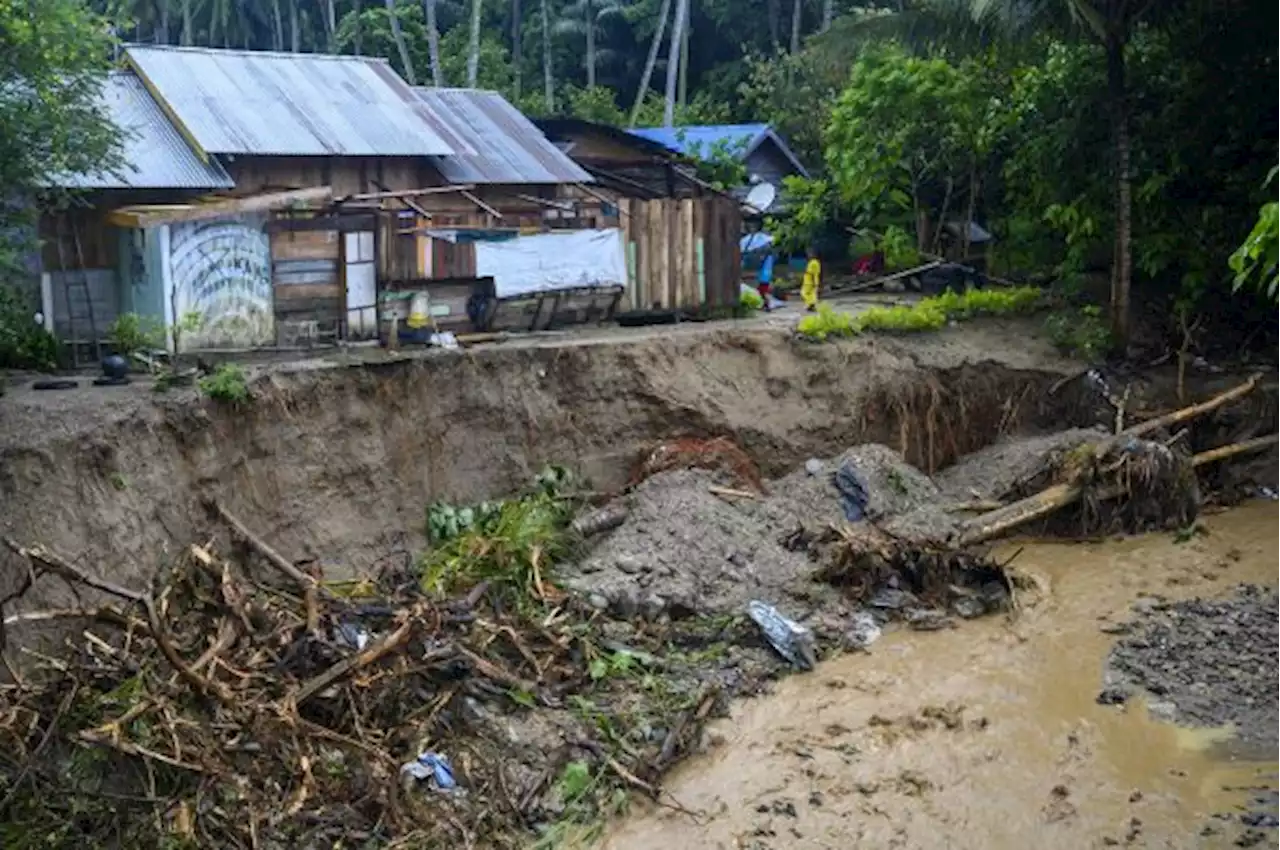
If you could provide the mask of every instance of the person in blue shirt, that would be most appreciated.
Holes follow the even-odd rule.
[[[757,278],[757,290],[763,299],[763,308],[766,312],[771,310],[771,295],[770,295],[775,259],[773,252],[769,252],[763,259]]]

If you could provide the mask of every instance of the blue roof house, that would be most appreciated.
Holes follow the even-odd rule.
[[[750,183],[764,182],[780,187],[785,176],[808,176],[806,169],[786,143],[767,123],[730,125],[701,125],[634,129],[632,133],[647,140],[659,143],[680,154],[691,157],[706,156],[717,150],[725,150],[742,160],[746,166]]]

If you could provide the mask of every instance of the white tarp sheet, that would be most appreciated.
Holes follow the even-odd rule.
[[[595,286],[627,286],[628,276],[622,233],[618,228],[523,235],[506,241],[476,243],[476,276],[494,278],[497,297],[504,298],[540,292]]]

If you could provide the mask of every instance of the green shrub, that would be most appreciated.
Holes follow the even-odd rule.
[[[1048,316],[1045,322],[1045,331],[1051,342],[1060,350],[1069,355],[1089,361],[1100,360],[1110,350],[1112,341],[1109,329],[1104,320],[1102,309],[1095,305],[1086,305],[1081,307],[1058,310]]]
[[[895,225],[890,225],[880,239],[880,249],[884,255],[885,267],[891,270],[898,270],[911,268],[920,264],[920,254],[916,246],[915,238],[904,229]]]
[[[122,313],[118,317],[107,330],[107,340],[116,353],[127,358],[136,352],[163,348],[165,338],[162,324],[153,317],[139,315],[135,313]]]
[[[848,313],[838,313],[826,304],[819,304],[818,311],[813,314],[804,316],[798,324],[797,329],[800,334],[816,341],[825,341],[829,336],[846,337],[854,336],[857,332],[854,326],[853,318]]]
[[[924,299],[913,306],[873,307],[858,315],[854,320],[854,325],[859,331],[872,330],[895,332],[913,332],[937,330],[945,327],[948,318],[946,313],[929,299]]]
[[[924,298],[912,305],[885,307],[873,307],[855,316],[836,312],[826,305],[820,305],[818,313],[801,319],[797,330],[804,336],[820,341],[830,336],[850,336],[866,331],[879,331],[904,333],[940,330],[951,320],[962,320],[978,316],[1014,315],[1033,311],[1042,304],[1042,291],[1034,287],[1016,287],[1007,289],[971,289],[963,293],[947,291],[935,296]]]
[[[198,383],[200,391],[207,396],[218,401],[238,406],[249,401],[250,396],[245,373],[241,367],[235,364],[223,363],[211,374],[201,378]]]
[[[764,308],[764,300],[758,291],[750,289],[742,289],[740,293],[739,306],[746,311],[757,311]]]
[[[57,339],[34,320],[34,312],[27,308],[19,294],[9,286],[0,284],[0,368],[45,370],[57,368],[60,360],[60,349]]]

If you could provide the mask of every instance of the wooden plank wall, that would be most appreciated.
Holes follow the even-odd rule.
[[[739,238],[741,230],[741,215],[738,205],[731,198],[716,197],[643,200],[629,199],[620,201],[622,209],[621,221],[632,277],[628,301],[629,309],[668,309],[730,306],[737,301],[740,278]]]
[[[280,231],[271,233],[272,275],[277,323],[313,320],[324,323],[341,322],[345,301],[341,268],[341,234],[333,229]]]

